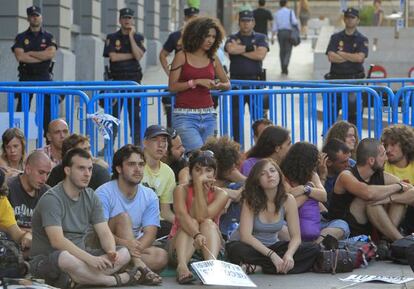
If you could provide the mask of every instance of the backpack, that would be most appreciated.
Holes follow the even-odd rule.
[[[391,258],[394,262],[404,264],[408,264],[407,255],[409,251],[413,251],[414,249],[414,235],[410,235],[398,240],[397,240],[392,243],[390,247],[391,251]]]
[[[27,270],[22,254],[16,242],[6,239],[4,236],[0,235],[0,278],[8,277],[9,278],[19,278],[24,276]]]
[[[355,241],[347,239],[339,242],[340,244],[339,248],[345,248],[349,250],[352,261],[353,259],[354,268],[363,268],[367,267],[369,262],[376,257],[377,253],[377,247],[373,242]]]

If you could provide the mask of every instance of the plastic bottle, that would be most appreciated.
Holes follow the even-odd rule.
[[[234,231],[236,231],[239,225],[239,223],[238,223],[236,218],[233,218],[229,224],[228,227],[227,232],[227,236],[229,240],[230,238],[230,237]]]
[[[366,235],[359,235],[357,236],[351,237],[347,239],[347,241],[356,242],[368,242],[370,241],[370,237]]]

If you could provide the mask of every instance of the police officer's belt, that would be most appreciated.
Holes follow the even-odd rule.
[[[42,75],[49,74],[49,70],[47,66],[46,69],[42,67],[35,67],[27,65],[19,65],[18,70],[21,75]]]
[[[324,78],[328,80],[331,79],[361,79],[365,78],[365,73],[363,72],[358,73],[354,74],[341,74],[331,73],[332,72],[325,74]]]
[[[261,77],[261,75],[231,75],[231,79],[249,80],[262,80]]]
[[[141,75],[141,71],[129,72],[115,72],[111,71],[111,76],[114,78],[134,78],[138,76],[139,75]]]

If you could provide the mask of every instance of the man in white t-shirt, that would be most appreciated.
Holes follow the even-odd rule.
[[[160,222],[160,215],[158,198],[154,191],[140,184],[143,174],[145,163],[144,155],[141,149],[134,145],[128,144],[118,150],[114,155],[112,167],[113,173],[112,181],[106,183],[99,187],[96,192],[102,202],[104,218],[108,220],[109,226],[114,235],[117,244],[128,247],[134,266],[138,268],[142,275],[142,279],[143,283],[153,285],[162,283],[162,278],[152,271],[161,271],[167,264],[168,258],[165,250],[152,246],[155,239]]]

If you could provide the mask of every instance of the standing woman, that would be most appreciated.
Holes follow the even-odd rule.
[[[303,273],[311,269],[319,251],[318,245],[309,243],[301,243],[301,239],[297,206],[294,197],[285,191],[283,175],[278,165],[272,159],[263,159],[256,163],[246,180],[245,189],[242,194],[242,210],[239,228],[232,235],[226,249],[230,262],[246,266],[247,273],[253,273],[256,266],[261,266],[264,274],[271,274]],[[290,236],[290,241],[279,241],[278,234],[286,220]]]
[[[301,28],[301,35],[305,38],[303,39],[307,39],[307,24],[310,17],[310,13],[309,4],[308,0],[300,0],[299,3],[299,5],[297,7],[297,14],[299,17]]]
[[[224,208],[228,200],[227,194],[224,190],[213,185],[216,177],[217,165],[213,152],[209,151],[195,151],[190,158],[190,162],[189,167],[192,180],[188,185],[178,185],[174,192],[174,204],[175,220],[169,237],[171,241],[169,253],[171,262],[177,264],[177,282],[181,284],[190,283],[195,279],[187,266],[195,250],[199,250],[206,261],[217,257],[222,247],[222,240],[218,225],[220,215]]]
[[[184,146],[187,152],[200,148],[209,136],[214,136],[217,126],[216,113],[210,90],[213,89],[228,90],[230,87],[230,83],[219,60],[215,55],[224,37],[224,33],[223,29],[216,19],[208,17],[198,17],[189,22],[184,29],[182,37],[182,44],[183,50],[176,54],[172,63],[169,78],[169,91],[177,93],[173,115],[173,126],[181,137]],[[214,81],[218,77],[218,82]]]
[[[2,134],[2,154],[0,158],[0,165],[5,171],[8,177],[16,175],[24,171],[25,149],[26,144],[24,135],[22,131],[18,128],[9,128]]]

